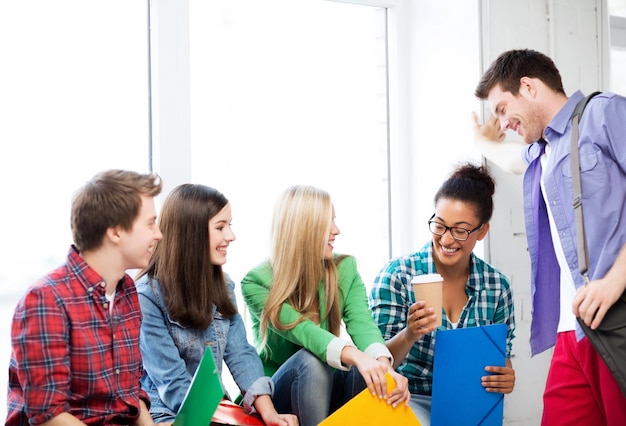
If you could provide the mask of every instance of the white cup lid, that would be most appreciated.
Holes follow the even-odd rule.
[[[414,284],[430,283],[433,282],[443,281],[442,275],[435,273],[431,274],[426,274],[418,275],[413,277],[411,283]]]

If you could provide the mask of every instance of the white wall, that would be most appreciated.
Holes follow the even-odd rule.
[[[479,77],[480,59],[478,8],[475,2],[460,0],[448,0],[442,1],[419,0],[410,2],[411,7],[407,16],[411,31],[408,37],[409,46],[402,54],[407,55],[406,70],[408,75],[407,90],[410,102],[407,121],[410,149],[403,165],[408,173],[410,185],[401,180],[391,185],[409,199],[405,208],[413,214],[403,223],[392,223],[395,229],[402,229],[409,238],[402,245],[394,246],[393,256],[407,254],[419,248],[432,237],[425,224],[434,211],[433,198],[439,186],[447,177],[457,163],[464,161],[480,162],[480,154],[473,145],[470,114],[479,108],[480,104],[473,95],[473,89]],[[396,209],[402,206],[393,205]]]

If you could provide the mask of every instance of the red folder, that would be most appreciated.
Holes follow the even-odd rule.
[[[242,407],[227,400],[222,400],[212,418],[211,425],[225,425],[248,426],[264,426],[264,422],[259,418],[253,415],[246,413]]]

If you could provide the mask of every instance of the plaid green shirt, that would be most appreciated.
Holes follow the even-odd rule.
[[[410,307],[415,301],[411,280],[413,276],[437,272],[432,257],[432,242],[428,242],[419,252],[403,257],[392,259],[381,271],[376,278],[370,294],[369,302],[374,318],[386,341],[405,328]],[[468,301],[461,314],[457,328],[463,328],[500,323],[508,324],[507,341],[507,357],[510,357],[515,327],[513,295],[507,278],[501,273],[481,259],[472,254],[470,260],[471,264],[469,277],[466,286]],[[404,361],[396,369],[409,380],[410,393],[432,395],[432,375],[436,332],[424,336],[414,344]],[[446,315],[442,312],[443,328],[453,328]]]

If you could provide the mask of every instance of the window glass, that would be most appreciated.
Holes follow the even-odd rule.
[[[608,6],[611,44],[610,47],[610,61],[611,65],[610,74],[610,90],[622,95],[626,95],[626,81],[623,77],[626,73],[626,0],[608,0]]]
[[[337,237],[335,252],[355,255],[366,286],[371,284],[375,275],[389,258],[387,168],[387,109],[385,39],[385,9],[329,1],[307,0],[295,2],[291,0],[209,2],[200,0],[190,0],[190,17],[192,177],[194,181],[215,187],[226,195],[233,207],[233,228],[238,238],[231,247],[226,270],[237,283],[249,269],[267,258],[272,213],[275,201],[283,190],[294,184],[311,184],[331,193],[341,234]]]
[[[626,73],[626,49],[611,49],[611,79],[610,85],[611,91],[618,93],[622,95],[626,96],[626,82],[623,77]]]
[[[71,239],[69,219],[72,192],[97,172],[109,168],[126,168],[144,172],[149,169],[148,106],[147,2],[120,0],[102,1],[84,0],[26,0],[20,1],[0,0],[0,169],[0,221],[3,225],[0,254],[0,366],[6,372],[10,351],[10,323],[15,304],[28,285],[64,261]],[[0,392],[0,418],[6,417],[6,392]],[[5,390],[7,377],[4,373],[0,387]]]
[[[616,16],[626,18],[626,0],[608,0],[608,7],[609,15],[614,16]]]

